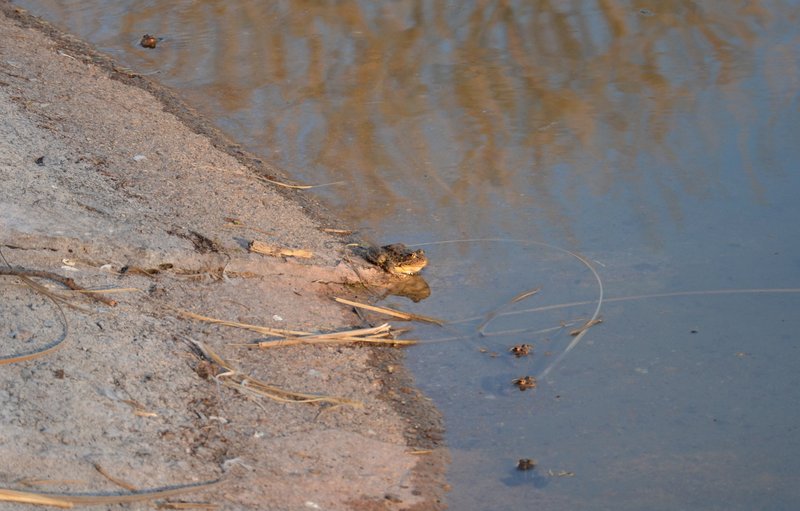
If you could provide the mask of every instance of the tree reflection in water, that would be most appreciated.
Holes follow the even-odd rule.
[[[438,235],[456,231],[485,234],[500,226],[512,232],[521,220],[531,236],[547,227],[580,244],[571,208],[583,195],[626,203],[629,211],[679,222],[683,219],[682,199],[706,197],[726,177],[718,122],[724,117],[740,127],[734,144],[756,195],[767,155],[780,140],[758,134],[764,126],[754,125],[748,78],[759,73],[770,86],[768,107],[774,115],[791,104],[798,70],[790,34],[798,10],[778,1],[725,2],[665,1],[646,8],[636,2],[622,1],[331,2],[189,1],[135,5],[46,1],[29,2],[95,43],[115,51],[120,39],[132,41],[148,30],[166,38],[158,53],[132,50],[124,57],[144,72],[157,71],[159,79],[188,91],[191,100],[220,122],[233,137],[301,179],[317,183],[345,180],[349,185],[324,192],[359,225],[372,225],[389,232],[420,223]],[[759,37],[766,32],[786,32],[788,37]],[[710,100],[708,90],[723,91]],[[658,243],[658,231],[646,234]]]

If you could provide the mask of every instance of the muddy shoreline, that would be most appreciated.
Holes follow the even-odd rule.
[[[266,351],[235,346],[260,338],[254,332],[188,319],[179,310],[246,323],[303,331],[339,330],[364,324],[356,314],[331,300],[331,296],[358,297],[350,283],[381,274],[348,258],[347,240],[324,231],[343,225],[305,192],[275,186],[259,178],[290,181],[282,172],[227,139],[166,88],[117,64],[91,47],[6,2],[0,1],[0,131],[0,251],[11,267],[48,271],[74,279],[81,287],[130,290],[112,294],[116,308],[75,293],[65,302],[54,302],[13,277],[1,276],[4,357],[38,349],[63,334],[63,347],[44,357],[0,366],[0,456],[18,461],[0,470],[2,488],[61,493],[121,493],[96,466],[140,490],[223,478],[221,486],[171,499],[218,504],[220,509],[442,509],[447,453],[441,442],[441,418],[404,370],[399,349],[344,346],[298,346]],[[249,376],[295,392],[339,396],[360,403],[360,407],[277,402],[224,386],[206,372],[203,359],[192,346],[202,342]],[[247,251],[250,239],[312,252],[312,259],[273,258]],[[126,505],[133,509],[153,508],[153,502]]]

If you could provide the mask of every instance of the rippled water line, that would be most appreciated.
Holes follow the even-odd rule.
[[[800,293],[800,288],[756,288],[752,289],[711,290],[697,291],[688,291],[637,295],[604,299],[605,303],[631,301],[654,298],[662,298],[688,296],[719,295],[732,294],[793,294]],[[561,309],[591,304],[596,300],[581,301],[542,306],[534,308],[498,313],[495,317],[507,316]],[[527,329],[516,329],[485,333],[485,337],[526,333],[531,334],[537,334],[560,330],[578,323],[575,321],[554,327],[550,327],[534,331]],[[473,316],[458,320],[450,321],[446,324],[459,324],[471,322],[480,319],[485,316]],[[425,344],[448,342],[461,339],[464,337],[450,337],[441,339],[436,339],[420,343]]]
[[[493,337],[526,333],[531,335],[547,333],[560,330],[572,326],[577,325],[579,321],[569,321],[554,327],[550,327],[532,331],[529,329],[522,329],[508,330],[496,332],[490,332],[485,334],[481,337]],[[417,342],[417,345],[422,345],[437,344],[456,341],[465,339],[469,336],[463,335],[450,337]]]
[[[598,285],[598,293],[597,304],[594,312],[590,319],[585,323],[587,327],[595,322],[599,317],[603,302],[604,296],[604,288],[602,280],[592,264],[585,258],[579,254],[563,248],[543,242],[528,240],[500,238],[477,238],[473,239],[449,240],[434,242],[423,243],[414,246],[427,246],[441,244],[484,242],[512,243],[526,245],[535,245],[545,247],[565,253],[577,259],[587,267],[592,273]],[[589,329],[584,327],[574,338],[559,356],[555,359],[542,371],[537,376],[537,378],[544,378],[578,345]]]
[[[631,301],[654,298],[662,298],[688,296],[739,294],[795,294],[800,293],[800,288],[756,288],[752,289],[709,290],[662,293],[637,295],[604,299],[604,303]],[[581,301],[550,305],[527,309],[498,313],[495,317],[507,316],[561,309],[591,304],[596,300]],[[540,334],[564,329],[578,323],[574,321],[557,326],[532,331],[528,329],[516,329],[485,333],[483,337],[492,337],[525,333],[532,334]],[[465,336],[458,336],[431,340],[418,343],[422,345],[455,341],[465,338]],[[447,322],[448,325],[472,322],[485,317],[481,315]]]
[[[605,303],[630,301],[654,298],[662,298],[688,296],[751,294],[795,294],[800,293],[800,288],[755,288],[753,289],[705,290],[699,291],[685,291],[637,295],[604,299]],[[583,301],[550,305],[527,309],[499,313],[496,317],[505,316],[509,316],[527,313],[560,309],[595,303],[595,299]],[[459,324],[477,320],[483,316],[474,316],[450,322],[452,324]],[[499,333],[495,333],[491,335],[499,335]]]
[[[501,238],[475,238],[469,239],[447,240],[415,244],[408,246],[418,247],[462,243],[478,243],[482,242],[503,243],[512,243],[524,245],[535,245],[545,247],[565,253],[581,261],[592,273],[598,285],[598,298],[594,300],[558,304],[514,311],[497,313],[492,319],[499,317],[566,308],[597,303],[594,313],[584,325],[589,325],[599,318],[601,307],[604,302],[616,302],[629,301],[653,298],[661,298],[685,296],[704,296],[730,294],[800,293],[800,288],[767,288],[716,290],[689,291],[636,295],[627,297],[605,299],[602,279],[592,264],[584,257],[572,251],[544,242],[529,240]],[[538,374],[536,378],[545,378],[580,342],[589,329],[586,328],[579,332],[562,353]],[[486,316],[475,316],[450,322],[447,324],[458,324],[480,319]],[[441,339],[430,342],[443,342],[448,339]],[[553,330],[558,328],[552,327],[544,330]]]

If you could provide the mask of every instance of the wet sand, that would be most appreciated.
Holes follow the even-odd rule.
[[[301,331],[328,331],[363,325],[354,312],[332,301],[331,296],[357,297],[349,284],[364,278],[383,279],[378,271],[349,258],[345,240],[323,230],[342,226],[304,192],[276,186],[264,180],[289,181],[282,173],[227,140],[165,88],[114,63],[85,44],[0,1],[0,247],[6,268],[47,271],[72,279],[83,288],[128,290],[104,295],[118,303],[113,307],[76,293],[57,303],[12,276],[0,277],[3,351],[0,369],[0,457],[11,462],[0,471],[0,486],[19,490],[61,493],[127,493],[96,467],[140,490],[222,479],[211,489],[170,499],[218,504],[221,509],[443,509],[445,450],[441,444],[441,421],[429,401],[413,388],[397,348],[297,346],[262,351],[234,345],[258,340],[259,333],[188,319],[179,310],[233,321]],[[215,368],[195,348],[199,341],[243,373],[290,391],[341,397],[360,406],[279,402],[222,385],[214,377]],[[312,259],[278,258],[248,252],[248,242],[254,240],[313,253]],[[15,354],[35,352],[62,338],[57,350],[27,361],[8,363]],[[152,501],[128,506],[152,509]]]

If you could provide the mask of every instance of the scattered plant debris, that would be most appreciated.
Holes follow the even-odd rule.
[[[548,470],[547,475],[551,477],[574,477],[575,473],[571,471],[567,471],[563,470],[558,471]]]
[[[284,257],[311,258],[314,256],[313,252],[302,249],[293,249],[275,246],[256,240],[252,240],[249,245],[249,251],[275,257]]]
[[[88,294],[93,299],[112,307],[117,305],[116,301],[90,291],[76,284],[74,280],[49,271],[35,270],[31,270],[23,268],[0,267],[0,275],[11,275],[21,277],[28,284],[34,284],[35,289],[40,290],[41,286],[36,285],[28,277],[33,277],[44,278],[59,283],[72,290]],[[52,297],[48,291],[44,293]],[[63,302],[63,299],[58,300]]]
[[[131,491],[136,491],[139,489],[137,487],[127,482],[112,475],[106,470],[98,463],[94,463],[95,470],[111,482],[120,487],[126,490]]]
[[[314,403],[338,405],[347,405],[359,408],[364,407],[362,402],[339,397],[300,393],[284,390],[268,384],[239,371],[223,359],[207,346],[201,342],[189,339],[203,357],[208,361],[217,365],[222,369],[214,379],[221,384],[234,389],[244,394],[265,397],[282,403]]]
[[[350,230],[343,229],[329,228],[322,228],[321,230],[324,232],[331,234],[342,235],[349,235],[354,234],[354,231]]]
[[[365,304],[349,300],[343,298],[335,297],[334,300],[340,303],[351,306],[385,314],[405,320],[411,320],[435,324],[440,326],[444,325],[444,321],[436,318],[397,310],[390,308]]]
[[[577,329],[570,331],[570,336],[576,336],[594,326],[603,322],[603,319],[598,317],[598,318],[589,320]]]
[[[376,327],[364,328],[317,334],[309,333],[304,335],[288,337],[278,340],[262,341],[255,344],[247,344],[243,346],[257,346],[261,348],[270,348],[310,344],[345,344],[356,343],[379,344],[395,346],[417,344],[417,340],[396,339],[390,324],[385,323]]]

